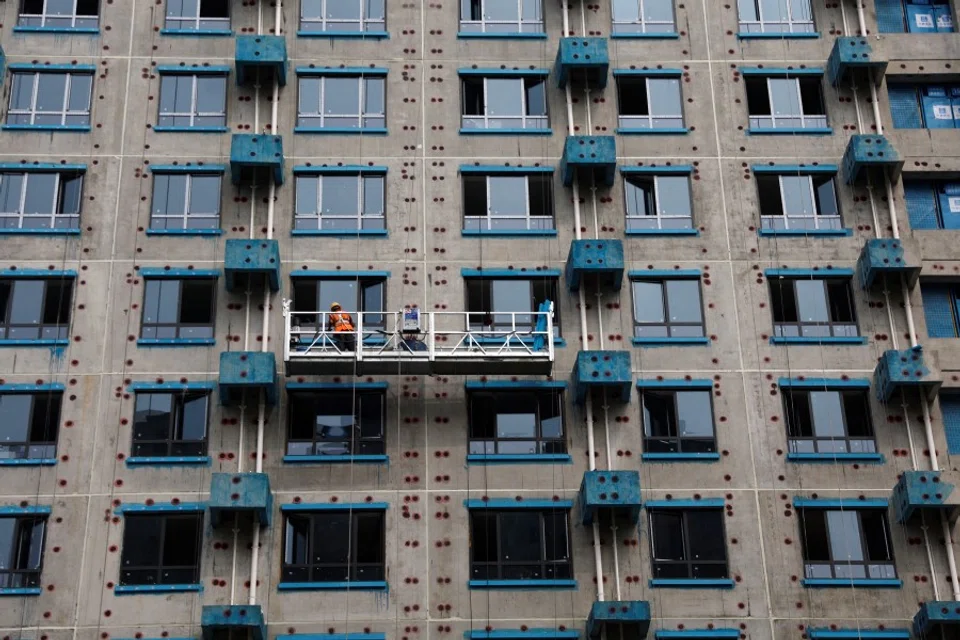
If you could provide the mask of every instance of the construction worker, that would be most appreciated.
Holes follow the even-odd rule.
[[[334,333],[334,338],[342,352],[351,352],[355,351],[356,345],[356,337],[355,333],[356,329],[350,314],[343,312],[341,306],[338,302],[333,302],[330,307],[330,313],[328,314],[326,330]]]

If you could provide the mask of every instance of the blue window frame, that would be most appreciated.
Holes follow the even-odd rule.
[[[26,30],[75,31],[95,31],[99,24],[99,8],[100,0],[20,0],[20,8],[17,26]]]
[[[888,94],[893,124],[895,128],[915,129],[927,129],[956,128],[960,127],[960,85],[900,83],[888,83]]]
[[[12,80],[6,126],[10,128],[88,131],[90,127],[93,70],[68,71],[60,68],[54,69],[11,66]]]
[[[47,514],[37,513],[0,514],[0,595],[5,593],[28,595],[40,594],[41,577],[46,533]]]
[[[25,164],[22,169],[0,168],[0,230],[37,231],[60,231],[79,230],[85,170],[82,166],[36,169]]]
[[[879,33],[921,33],[954,32],[954,25],[952,11],[949,0],[922,0],[911,2],[907,0],[875,0]]]
[[[904,195],[911,228],[916,229],[960,229],[960,181],[912,179],[904,179]]]
[[[955,338],[960,337],[960,330],[958,330],[958,319],[960,311],[958,304],[958,294],[960,294],[960,286],[952,283],[939,283],[927,281],[921,283],[921,291],[928,336],[932,338]]]
[[[231,23],[230,18],[230,0],[166,0],[165,31],[172,31],[214,33],[218,32],[229,32]]]
[[[0,387],[0,464],[9,463],[28,463],[32,461],[40,465],[44,461],[55,461],[63,391],[62,387],[55,390],[31,391]]]
[[[614,37],[626,37],[648,35],[675,34],[677,30],[674,6],[674,0],[612,0],[612,33]]]

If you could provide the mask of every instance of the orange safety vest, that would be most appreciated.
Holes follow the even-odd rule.
[[[330,314],[329,318],[329,322],[333,324],[334,332],[345,332],[354,331],[355,329],[349,314],[338,312]]]

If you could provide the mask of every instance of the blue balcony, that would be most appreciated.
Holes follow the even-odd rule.
[[[281,36],[259,35],[242,35],[236,37],[236,45],[235,62],[238,86],[258,81],[263,86],[271,86],[274,77],[278,80],[280,86],[286,85],[287,77],[287,51],[285,38]]]
[[[561,38],[555,65],[555,71],[558,87],[563,89],[568,82],[581,81],[591,88],[602,89],[606,87],[609,68],[609,57],[607,39],[602,37],[566,37]]]
[[[231,524],[236,515],[251,517],[263,526],[269,526],[271,519],[273,502],[268,475],[264,473],[214,473],[211,477],[211,484],[209,506],[212,527],[216,528],[226,521]]]
[[[956,638],[960,630],[960,602],[954,601],[931,601],[923,603],[914,618],[913,624],[915,637],[919,639],[929,639]]]
[[[565,143],[564,152],[561,162],[561,172],[563,184],[568,187],[572,185],[575,176],[579,176],[582,186],[589,187],[591,178],[601,185],[612,186],[614,182],[616,171],[616,145],[614,136],[568,136]]]
[[[609,401],[629,403],[632,385],[631,354],[627,351],[580,351],[577,356],[577,360],[573,374],[574,400],[578,403],[584,403],[588,393],[597,390],[605,390]]]
[[[881,82],[887,67],[887,61],[876,59],[867,38],[862,37],[837,37],[827,64],[827,77],[832,86],[836,87],[849,84],[856,72],[861,70],[865,71],[870,79],[877,84]]]
[[[960,492],[954,492],[955,485],[944,480],[945,471],[903,471],[893,493],[893,504],[896,520],[900,524],[906,523],[922,512],[946,512],[951,522],[955,519],[960,507]]]
[[[906,255],[902,240],[886,239],[869,239],[864,246],[857,263],[857,268],[861,287],[866,290],[871,289],[876,281],[886,275],[896,276],[898,281],[901,275],[905,277],[908,287],[912,288],[916,284],[921,270],[919,261]]]
[[[222,631],[231,632],[249,632],[248,640],[267,640],[267,629],[260,605],[211,605],[202,607],[201,622],[202,636],[203,640],[214,640],[217,633]]]
[[[615,470],[617,471],[585,471],[580,489],[578,501],[581,524],[591,526],[596,519],[602,519],[605,523],[617,520],[631,524],[636,524],[639,518],[641,506],[640,480],[638,471]]]
[[[624,271],[624,256],[622,240],[603,239],[605,240],[574,240],[571,245],[566,267],[565,276],[568,288],[572,293],[579,289],[582,279],[590,277],[596,277],[599,285],[608,291],[619,292],[621,288]]]
[[[942,383],[939,367],[934,359],[929,355],[925,356],[921,346],[900,351],[894,350],[884,351],[874,372],[874,386],[877,397],[881,402],[886,403],[901,391],[918,390],[929,399],[936,395]]]
[[[236,185],[251,185],[266,186],[272,182],[278,185],[283,184],[284,161],[282,136],[258,134],[233,134],[231,148],[231,172],[232,182]]]
[[[851,136],[842,161],[842,168],[846,184],[851,185],[861,182],[865,177],[868,170],[874,168],[887,171],[894,182],[898,181],[904,162],[900,155],[885,136],[873,134],[860,134]]]
[[[228,239],[226,243],[224,255],[227,292],[247,291],[248,285],[260,282],[265,278],[271,291],[278,291],[280,287],[280,267],[279,244],[277,240],[270,240],[262,239],[256,240]]]
[[[586,625],[586,637],[591,640],[597,640],[603,637],[625,640],[644,640],[648,633],[651,619],[649,601],[599,601],[593,603]]]
[[[258,394],[263,391],[269,405],[275,404],[277,396],[277,372],[274,352],[237,352],[222,352],[220,357],[219,388],[221,403],[226,406],[237,406],[244,402],[244,395],[248,394],[246,401],[249,406],[255,406],[259,401]]]

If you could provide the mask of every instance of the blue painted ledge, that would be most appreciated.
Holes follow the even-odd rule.
[[[572,464],[572,456],[568,454],[468,454],[466,459],[468,464],[477,464],[481,465],[492,464]]]
[[[578,587],[577,581],[572,579],[564,580],[540,579],[532,579],[530,580],[468,580],[468,587],[472,589],[503,590],[576,590]]]
[[[749,135],[808,135],[812,136],[833,135],[833,129],[828,127],[823,128],[815,127],[807,128],[748,128],[745,132]]]
[[[620,127],[614,130],[617,135],[683,135],[689,133],[689,129],[685,127],[677,128],[649,128],[645,129],[641,128],[626,128]]]
[[[179,237],[190,236],[218,236],[224,233],[222,229],[148,229],[144,232],[149,236],[175,236]]]
[[[23,596],[39,596],[42,592],[42,587],[25,587],[23,588],[0,588],[0,597]]]
[[[810,588],[819,588],[840,587],[853,588],[857,587],[868,588],[902,588],[903,584],[902,580],[898,579],[805,579],[801,580],[801,584],[805,587]]]
[[[191,338],[169,339],[151,339],[141,338],[137,340],[137,347],[188,347],[211,346],[216,344],[216,338]]]
[[[737,32],[737,38],[743,40],[757,39],[762,40],[803,39],[816,39],[822,37],[819,32],[776,33],[772,32],[768,33],[761,32],[757,33],[745,32]]]
[[[303,465],[312,464],[389,464],[389,455],[285,455],[282,460],[284,464],[299,464]]]
[[[150,466],[209,466],[212,459],[208,456],[133,456],[125,458],[125,463],[127,467]]]
[[[650,33],[613,33],[608,37],[611,39],[679,39],[679,32],[652,32]]]
[[[211,30],[189,29],[161,29],[160,34],[166,36],[201,37],[232,37],[235,33],[231,30]]]
[[[733,589],[735,586],[735,581],[731,579],[651,579],[648,585],[652,588],[700,589]]]
[[[557,230],[476,230],[472,229],[468,230],[465,229],[461,231],[463,237],[481,237],[486,236],[491,237],[506,238],[515,237],[519,238],[540,237],[556,237],[558,234]]]
[[[29,229],[5,228],[0,230],[0,235],[35,235],[66,236],[80,236],[82,231],[78,228],[74,229]]]
[[[206,127],[172,126],[153,126],[152,131],[159,133],[225,133],[230,131],[230,128],[225,126],[219,127],[214,126]]]
[[[355,128],[335,127],[325,128],[303,127],[299,126],[294,128],[294,134],[331,135],[388,135],[388,128]]]
[[[390,39],[390,34],[386,31],[366,31],[362,32],[356,31],[311,31],[299,30],[296,37],[337,39],[350,39],[359,40],[368,39],[375,40]]]
[[[0,130],[8,131],[29,132],[64,132],[89,133],[91,129],[91,125],[41,125],[19,124],[5,124],[0,126]]]
[[[711,341],[709,337],[651,337],[647,338],[641,337],[635,337],[631,339],[633,345],[639,347],[671,347],[702,346],[709,345]]]
[[[99,35],[101,30],[97,27],[54,27],[32,26],[14,26],[13,31],[15,33],[45,34],[58,35]]]
[[[798,453],[795,452],[787,454],[786,459],[791,462],[798,463],[815,463],[824,464],[860,462],[879,464],[885,463],[885,457],[879,453]]]
[[[159,585],[119,585],[114,588],[115,595],[134,595],[202,592],[203,588],[203,584],[181,584]]]
[[[864,345],[868,343],[867,337],[858,336],[854,337],[840,336],[815,337],[797,336],[786,337],[785,336],[774,336],[769,339],[770,344],[775,345]]]
[[[70,341],[67,339],[24,339],[20,340],[16,339],[4,339],[0,341],[0,348],[8,347],[64,347],[69,346]]]
[[[475,339],[475,342],[482,345],[495,345],[504,343],[507,338],[487,337],[480,337]],[[533,337],[526,337],[516,336],[511,340],[515,343],[518,341],[526,345],[533,345],[535,340]],[[566,340],[562,338],[555,337],[553,342],[555,347],[560,348],[568,346]]]
[[[549,136],[553,135],[552,129],[545,129],[533,128],[529,129],[517,128],[491,129],[480,129],[462,128],[458,131],[460,135],[467,135],[494,136],[499,135],[508,136]]]
[[[759,229],[757,234],[761,237],[849,237],[853,235],[852,229]]]
[[[342,237],[348,238],[355,237],[372,238],[370,237],[387,238],[389,234],[388,230],[384,229],[380,230],[376,229],[340,230],[302,229],[295,229],[291,231],[291,235],[296,236],[307,236]]]
[[[641,229],[627,230],[623,233],[627,236],[700,236],[699,229],[689,228],[691,229]]]
[[[352,582],[282,582],[277,585],[278,591],[385,591],[389,590],[387,581],[354,581]]]
[[[16,466],[20,467],[43,466],[55,466],[58,462],[57,458],[17,458],[15,459],[0,459],[0,466]]]
[[[689,453],[685,452],[671,453],[666,452],[662,453],[645,453],[641,454],[641,460],[649,462],[667,463],[676,462],[714,462],[720,460],[721,456],[719,452]]]
[[[466,32],[460,31],[457,35],[457,39],[500,39],[507,40],[511,39],[516,40],[543,40],[548,38],[546,32],[530,33],[495,33],[473,32]]]

